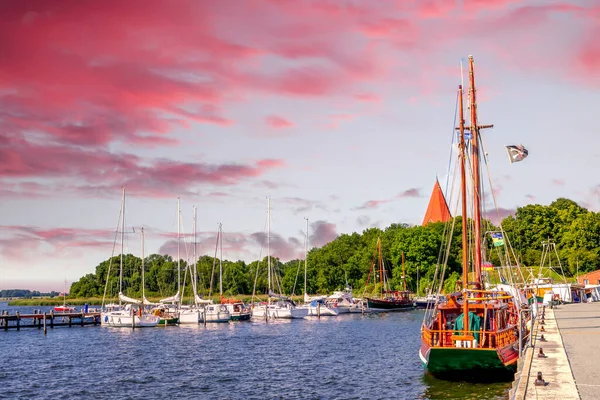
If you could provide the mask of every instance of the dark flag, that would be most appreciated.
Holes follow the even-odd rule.
[[[528,155],[528,150],[522,145],[508,145],[510,146],[505,146],[511,163],[523,161],[521,160],[525,159]]]

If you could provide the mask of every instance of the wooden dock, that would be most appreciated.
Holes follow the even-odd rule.
[[[43,329],[45,334],[48,327],[52,329],[56,327],[73,326],[100,325],[100,312],[83,312],[55,313],[54,311],[46,312],[41,312],[41,310],[34,310],[34,314],[21,314],[18,312],[11,314],[4,310],[0,315],[0,330],[31,328]]]

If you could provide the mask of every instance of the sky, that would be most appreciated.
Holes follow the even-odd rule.
[[[600,0],[521,1],[517,0],[286,0],[78,1],[1,1],[0,6],[0,289],[19,288],[62,291],[64,282],[74,282],[112,255],[121,204],[121,187],[126,186],[125,252],[141,256],[140,227],[146,230],[145,252],[177,255],[178,197],[181,203],[182,232],[188,245],[192,240],[193,206],[197,207],[197,249],[200,254],[213,254],[218,223],[223,223],[223,257],[250,262],[265,254],[267,196],[271,197],[271,255],[286,260],[304,256],[305,217],[309,219],[309,246],[321,246],[341,235],[396,223],[421,224],[437,175],[443,188],[448,177],[457,88],[461,81],[460,61],[474,55],[479,121],[495,127],[483,132],[494,191],[501,217],[528,203],[546,204],[565,196],[594,211],[600,210],[600,183],[595,166],[600,160],[597,114],[600,106]],[[530,152],[525,161],[510,164],[504,145],[523,144]],[[191,257],[191,249],[181,244],[182,259]]]

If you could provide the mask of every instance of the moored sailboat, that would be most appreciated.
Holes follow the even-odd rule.
[[[479,160],[481,156],[480,129],[490,126],[478,125],[473,62],[473,57],[469,56],[470,72],[469,87],[471,126],[466,128],[463,113],[463,96],[462,85],[458,89],[460,187],[462,215],[462,281],[457,282],[458,290],[448,295],[445,303],[438,302],[426,311],[421,331],[420,358],[429,373],[441,378],[478,379],[511,378],[519,357],[519,340],[524,340],[526,335],[521,317],[521,298],[513,296],[516,291],[511,287],[504,291],[501,284],[491,291],[482,273],[484,262],[481,207],[482,189]],[[467,182],[467,129],[470,148],[471,174]],[[472,220],[468,219],[467,204],[472,204]],[[447,252],[442,264],[447,265]],[[437,293],[441,292],[442,281]]]
[[[337,309],[333,307],[329,307],[326,303],[327,295],[317,296],[309,296],[307,293],[307,268],[308,252],[309,230],[309,221],[306,217],[306,226],[304,272],[304,304],[299,307],[308,309],[308,316],[315,316],[319,317],[324,316],[337,316],[339,313]]]
[[[158,325],[159,317],[146,313],[141,300],[128,297],[123,294],[123,260],[124,244],[125,222],[124,211],[125,213],[125,188],[123,186],[120,218],[121,226],[121,249],[119,271],[119,292],[118,294],[119,304],[104,304],[110,276],[110,265],[107,274],[106,283],[103,298],[101,316],[101,326],[120,327],[129,327],[133,328],[140,327],[154,327]]]
[[[272,289],[272,276],[270,250],[270,196],[267,200],[267,282],[268,288],[267,290],[268,298],[267,302],[260,304],[253,304],[252,311],[252,317],[258,319],[298,319],[306,317],[309,311],[305,308],[300,308],[288,297],[281,294],[275,294]]]
[[[406,282],[404,272],[404,256],[402,253],[402,261],[404,286],[403,290],[391,290],[389,281],[383,259],[381,244],[381,239],[379,236],[377,243],[375,252],[367,281],[368,286],[370,276],[380,277],[378,282],[374,279],[376,286],[379,286],[380,292],[376,295],[364,296],[367,303],[367,307],[375,311],[399,311],[412,309],[416,306],[410,297],[410,293],[406,287]]]

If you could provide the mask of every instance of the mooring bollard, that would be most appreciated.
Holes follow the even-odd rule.
[[[540,331],[543,332],[545,332],[545,330],[544,326],[541,326],[541,327]]]
[[[535,382],[535,386],[545,386],[546,383],[545,382],[542,376],[542,372],[541,371],[537,373],[537,378]]]
[[[538,355],[538,358],[547,358],[547,354],[546,356],[543,351],[543,348],[540,347]]]
[[[547,341],[544,336],[543,334],[542,334],[539,340],[542,342],[547,342]]]

